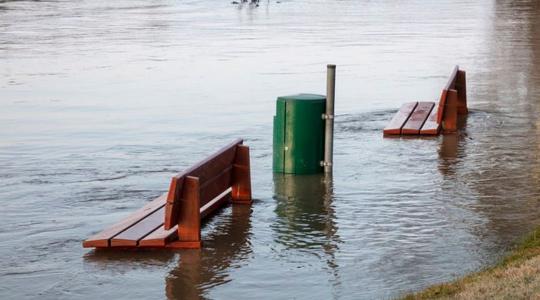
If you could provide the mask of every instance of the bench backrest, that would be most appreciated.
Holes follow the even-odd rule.
[[[456,88],[456,82],[459,69],[459,66],[456,65],[454,68],[446,85],[443,89],[440,97],[439,102],[437,114],[437,124],[441,124],[443,118],[446,101],[449,89],[450,90],[455,90]]]
[[[243,141],[239,139],[222,148],[212,155],[188,169],[173,177],[169,189],[166,203],[164,227],[168,230],[177,225],[181,214],[186,212],[181,212],[182,208],[182,201],[188,198],[197,200],[198,204],[198,208],[205,206],[210,201],[226,191],[234,185],[235,178],[239,172],[236,169],[246,167],[246,154],[247,156],[248,182],[249,180],[249,151],[247,147],[242,145]],[[196,193],[195,199],[186,194],[186,189],[190,189],[190,193]],[[251,198],[251,188],[246,186],[240,188],[249,189],[247,198]],[[193,181],[197,181],[195,190],[193,190]],[[236,191],[237,194],[243,191]]]

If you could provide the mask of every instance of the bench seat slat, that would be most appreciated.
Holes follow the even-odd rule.
[[[420,130],[420,135],[436,135],[439,133],[440,129],[440,125],[437,121],[438,108],[438,104],[435,104],[435,105],[432,110],[427,119]]]
[[[178,239],[178,227],[177,225],[168,230],[164,229],[164,225],[160,227],[139,241],[139,247],[163,247],[167,244]]]
[[[417,106],[418,102],[409,102],[402,105],[398,112],[395,114],[393,118],[384,130],[384,135],[397,135],[401,134],[401,130],[403,126],[408,119],[411,114]]]
[[[83,242],[83,247],[87,248],[92,247],[109,247],[109,240],[115,236],[129,228],[157,210],[161,208],[165,205],[167,194],[164,194],[159,197],[153,200],[138,210],[131,214],[126,217],[119,222],[92,236]]]
[[[163,225],[165,208],[162,207],[133,226],[116,236],[111,239],[110,243],[111,247],[126,246],[130,246],[134,247],[138,245],[138,241],[140,240]]]
[[[403,127],[401,131],[401,135],[418,135],[422,126],[428,117],[434,105],[434,102],[418,102],[418,104],[413,112]]]

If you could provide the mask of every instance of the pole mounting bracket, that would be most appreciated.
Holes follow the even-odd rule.
[[[321,161],[320,162],[320,166],[324,167],[327,166],[332,166],[332,163],[331,162]]]
[[[323,120],[330,119],[334,119],[334,115],[331,115],[324,113],[321,115],[321,117]]]

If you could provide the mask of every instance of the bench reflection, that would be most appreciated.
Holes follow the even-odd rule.
[[[445,177],[455,175],[456,169],[456,161],[463,159],[464,155],[465,144],[467,141],[467,136],[466,131],[459,131],[461,132],[452,133],[443,135],[440,142],[438,152],[439,161],[438,168],[441,174]],[[458,128],[467,128],[467,116],[463,116],[458,119]]]
[[[199,250],[181,250],[178,266],[169,273],[165,280],[165,291],[168,299],[198,299],[204,296],[207,290],[212,287],[230,282],[229,273],[232,268],[240,266],[252,252],[250,243],[251,227],[251,216],[252,210],[250,206],[242,205],[232,205],[226,209],[232,210],[232,214],[227,211],[222,213],[216,223],[209,223],[204,226],[205,235],[203,248]]]

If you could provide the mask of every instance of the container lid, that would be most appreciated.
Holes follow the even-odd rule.
[[[326,96],[322,95],[314,94],[310,94],[300,93],[302,94],[298,94],[286,96],[282,96],[278,97],[278,101],[292,102],[301,101],[305,101],[322,102],[326,100]]]

